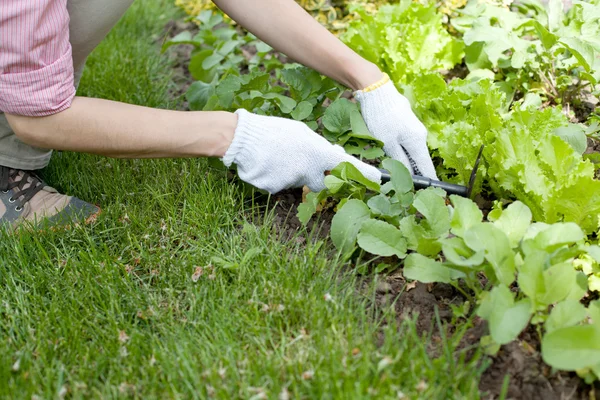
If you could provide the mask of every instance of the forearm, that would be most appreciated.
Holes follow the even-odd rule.
[[[120,158],[154,158],[177,157],[223,156],[232,140],[238,117],[231,113],[221,112],[184,112],[155,109],[93,98],[76,97],[69,109],[47,117],[28,117],[7,115],[7,119],[19,137],[28,144],[43,148],[91,153]]]
[[[358,90],[368,86],[381,79],[381,72],[378,67],[362,58],[339,40],[316,21],[297,4],[292,0],[213,0],[214,3],[233,19],[245,28],[270,45],[298,62],[310,67],[354,90]]]

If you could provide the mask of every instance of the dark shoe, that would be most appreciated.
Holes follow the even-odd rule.
[[[71,196],[67,196],[59,193],[53,188],[47,185],[34,173],[30,171],[12,169],[0,165],[0,226],[7,225],[13,229],[25,223],[38,227],[47,227],[64,226],[81,222],[89,222],[95,219],[100,212],[98,207]]]

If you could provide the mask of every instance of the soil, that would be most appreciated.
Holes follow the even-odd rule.
[[[486,400],[500,398],[505,378],[510,378],[505,399],[559,400],[566,399],[595,399],[595,390],[600,389],[600,385],[588,386],[574,373],[552,371],[541,359],[539,339],[535,330],[531,329],[522,333],[518,340],[501,347],[497,354],[490,357],[491,364],[482,375],[480,382],[481,397]],[[417,316],[416,322],[418,333],[432,333],[433,343],[439,338],[439,327],[436,322],[436,312],[447,334],[451,334],[457,329],[452,324],[453,315],[451,306],[463,304],[465,298],[452,286],[444,284],[406,283],[400,269],[386,276],[378,285],[374,308],[378,311],[393,304],[398,321]],[[270,198],[275,217],[274,227],[284,240],[294,240],[301,243],[308,239],[299,234],[302,225],[296,216],[298,206],[302,201],[302,189],[284,191]],[[180,98],[193,81],[188,70],[189,59],[194,47],[190,45],[171,46],[168,52],[174,60],[174,79],[173,98]],[[472,325],[463,336],[462,349],[470,349],[478,343],[481,337],[488,334],[486,322],[474,316]],[[327,238],[334,213],[332,209],[325,209],[310,221],[308,231],[315,232],[316,237]],[[164,29],[171,38],[183,30],[197,31],[195,24],[171,20]],[[461,65],[448,72],[449,79],[464,76],[465,70]],[[491,209],[491,201],[480,197],[475,200],[486,213]],[[372,277],[366,276],[356,290],[362,291],[370,287]],[[588,152],[600,152],[600,144],[590,140]],[[249,58],[253,55],[252,47],[243,47],[244,55]],[[433,357],[439,350],[433,346],[430,351]],[[179,108],[188,110],[188,106],[184,101]],[[591,106],[586,103],[585,109],[588,113]]]

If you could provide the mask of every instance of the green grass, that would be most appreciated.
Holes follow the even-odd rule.
[[[286,389],[292,398],[398,398],[398,391],[410,398],[476,398],[481,367],[476,357],[469,363],[455,350],[458,335],[446,341],[436,357],[428,356],[429,340],[418,336],[411,320],[397,325],[391,309],[375,313],[370,310],[374,292],[356,293],[355,277],[344,271],[329,244],[308,238],[307,243],[279,240],[272,227],[272,215],[264,207],[261,212],[222,173],[208,169],[206,160],[116,160],[81,154],[57,154],[43,176],[58,189],[101,205],[104,211],[95,224],[62,232],[0,233],[0,397],[7,398],[108,398],[277,398]],[[159,107],[175,107],[177,102],[168,98],[170,60],[160,54],[156,41],[168,19],[181,16],[167,0],[138,0],[123,20],[91,57],[78,94]],[[191,278],[197,266],[206,267],[196,283]],[[213,257],[223,259],[209,270]]]

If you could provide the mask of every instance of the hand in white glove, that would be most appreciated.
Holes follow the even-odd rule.
[[[342,147],[330,143],[301,122],[276,117],[260,116],[241,109],[235,112],[238,116],[238,123],[233,140],[222,160],[228,168],[233,162],[237,165],[239,177],[246,182],[271,193],[276,193],[284,189],[308,186],[311,191],[319,191],[325,189],[324,180],[324,172],[332,169],[342,162],[350,162],[360,170],[366,178],[378,182],[382,179],[379,170],[362,162],[346,153]]]
[[[387,75],[381,81],[365,89],[355,92],[355,97],[361,105],[361,112],[369,130],[375,137],[384,143],[384,150],[387,155],[403,163],[412,173],[428,177],[437,180],[436,174],[427,145],[427,131],[425,127],[413,113],[408,99],[399,93]]]

